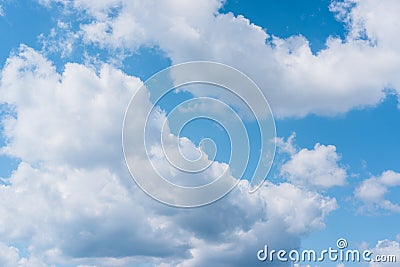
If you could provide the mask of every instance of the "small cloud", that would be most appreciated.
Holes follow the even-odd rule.
[[[286,153],[290,155],[294,155],[297,151],[297,149],[294,143],[295,137],[296,137],[296,133],[294,131],[287,139],[285,142],[284,138],[276,138],[276,144],[279,149],[280,152],[282,153]]]
[[[372,248],[374,255],[386,256],[387,257],[393,257],[397,262],[400,257],[400,244],[399,242],[386,239],[382,240],[379,240],[374,248]],[[389,262],[370,262],[369,267],[386,267],[394,266],[394,262],[393,262],[387,261]]]
[[[280,172],[282,176],[286,178],[291,182],[295,184],[314,188],[327,188],[344,185],[346,181],[347,173],[345,169],[339,164],[340,156],[336,151],[336,147],[333,145],[327,145],[315,144],[314,148],[310,150],[305,148],[300,150],[295,147],[294,140],[295,135],[293,133],[285,142],[282,138],[276,141],[281,151],[290,154],[290,159],[281,166]]]
[[[0,4],[0,17],[1,17],[5,16],[5,12],[2,6]]]
[[[372,211],[373,210],[382,209],[393,212],[400,212],[400,205],[385,199],[385,195],[391,190],[388,190],[392,187],[400,186],[400,174],[390,170],[384,172],[379,176],[370,178],[363,181],[360,186],[356,188],[354,194],[356,198],[360,200],[365,204],[363,208],[364,209]]]

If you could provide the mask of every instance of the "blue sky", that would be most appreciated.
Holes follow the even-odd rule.
[[[279,249],[300,248],[322,250],[335,245],[338,238],[346,238],[351,249],[370,249],[377,254],[395,254],[400,261],[400,197],[399,137],[400,133],[400,81],[397,74],[400,70],[400,39],[397,35],[399,3],[390,0],[302,1],[275,1],[207,0],[190,4],[176,0],[170,2],[109,0],[103,2],[50,0],[0,1],[0,32],[3,37],[0,46],[0,103],[1,137],[0,174],[2,178],[0,220],[0,266],[263,266],[254,255],[266,244]],[[254,194],[248,194],[245,181],[223,199],[205,207],[188,210],[165,206],[143,193],[131,179],[124,162],[121,145],[123,115],[132,96],[143,82],[166,67],[193,60],[215,61],[235,67],[257,83],[269,102],[275,118],[277,145],[274,163],[263,187]],[[207,182],[228,163],[229,149],[227,134],[209,120],[198,120],[184,128],[179,137],[171,128],[172,138],[189,138],[184,146],[190,154],[203,137],[213,137],[219,148],[213,172],[198,176]],[[162,101],[156,115],[162,121],[178,103],[200,95],[195,89],[171,94]],[[134,110],[139,115],[132,123],[133,131],[141,131],[142,112],[151,101],[145,97]],[[162,171],[174,173],[162,158],[155,142],[150,156]],[[396,266],[396,264],[324,263],[309,266]],[[210,95],[235,107],[235,102],[228,95]],[[251,136],[258,135],[252,122],[246,122]],[[254,168],[258,160],[253,153],[248,166]],[[149,124],[153,131],[160,127],[156,119]],[[250,138],[257,150],[260,141]],[[172,179],[181,179],[187,176],[172,175]],[[135,154],[139,166],[142,158]],[[138,170],[146,177],[147,170]]]

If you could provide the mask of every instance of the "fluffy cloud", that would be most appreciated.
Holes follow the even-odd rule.
[[[19,256],[18,251],[16,248],[12,247],[10,247],[2,243],[0,243],[0,262],[1,266],[8,267],[12,267],[16,266],[19,259]]]
[[[105,64],[97,73],[92,69],[81,65],[67,64],[62,75],[57,74],[52,64],[31,48],[22,46],[18,54],[8,59],[2,74],[0,97],[2,101],[12,107],[14,115],[3,120],[4,133],[8,141],[6,146],[2,148],[3,152],[22,161],[8,181],[12,185],[1,187],[1,199],[15,204],[2,207],[2,235],[9,240],[32,243],[32,248],[52,254],[55,250],[71,257],[115,257],[140,255],[165,256],[174,254],[171,235],[167,240],[168,231],[164,229],[166,235],[156,233],[159,228],[155,226],[154,231],[149,223],[153,217],[142,206],[134,204],[139,201],[130,196],[129,187],[129,178],[123,162],[120,139],[123,115],[131,95],[141,82],[137,79],[127,76]],[[155,247],[167,247],[160,251],[153,251]],[[178,241],[176,249],[185,246]],[[123,237],[126,242],[118,243]],[[155,240],[150,245],[147,240]],[[16,209],[7,208],[18,205]]]
[[[305,149],[298,150],[293,144],[294,134],[286,141],[282,139],[278,139],[278,145],[282,152],[287,152],[291,158],[280,167],[280,172],[282,176],[287,178],[291,182],[295,184],[315,188],[324,189],[336,186],[340,186],[345,184],[347,175],[346,170],[339,165],[340,157],[336,151],[336,147],[332,145],[324,146],[326,145],[316,144],[312,150]]]
[[[191,222],[197,221],[199,223],[185,223],[189,227],[200,227],[195,232],[210,235],[215,242],[206,241],[197,239],[194,241],[195,247],[191,249],[192,258],[182,262],[179,266],[202,266],[206,265],[221,266],[241,266],[245,265],[258,266],[254,251],[257,251],[266,244],[272,247],[286,249],[292,246],[296,247],[299,241],[296,236],[308,233],[310,229],[319,229],[324,226],[322,218],[337,207],[336,201],[322,197],[318,194],[304,191],[288,183],[278,185],[268,184],[249,198],[242,192],[246,192],[247,184],[244,182],[239,185],[239,191],[234,191],[232,197],[236,210],[226,217],[222,216],[224,207],[220,205],[207,207],[199,213],[196,211],[184,216],[187,221],[188,217]],[[220,228],[220,233],[211,231],[204,226],[209,224],[206,214],[210,214],[214,218],[212,224]],[[226,238],[226,242],[221,242],[220,236]],[[273,233],[276,231],[280,232],[279,238]],[[228,230],[234,226],[234,231]],[[235,194],[241,190],[242,194]],[[201,228],[207,232],[202,233]],[[246,208],[248,212],[243,213]]]
[[[223,1],[214,0],[193,2],[189,4],[182,0],[166,1],[144,1],[110,0],[95,4],[88,0],[65,1],[61,0],[43,1],[50,7],[52,2],[62,2],[69,9],[73,9],[86,18],[90,18],[88,23],[82,23],[78,31],[85,43],[109,49],[135,50],[142,46],[158,46],[176,63],[193,60],[214,60],[234,66],[248,74],[262,89],[269,100],[274,112],[280,117],[289,116],[304,116],[310,113],[325,114],[330,115],[348,111],[353,108],[379,104],[385,97],[385,89],[394,89],[400,92],[400,80],[398,75],[400,63],[400,55],[397,48],[400,44],[397,33],[398,25],[397,15],[400,11],[400,3],[394,0],[369,0],[365,1],[349,0],[332,4],[331,9],[349,30],[345,41],[331,36],[326,42],[326,48],[316,54],[312,54],[308,41],[303,36],[294,36],[284,39],[269,34],[260,27],[251,23],[246,17],[219,13],[219,8],[223,5]]]
[[[273,184],[268,182],[254,194],[248,194],[245,180],[227,197],[212,205],[192,210],[173,209],[152,201],[133,185],[125,168],[120,147],[120,133],[125,107],[141,81],[105,64],[98,68],[72,63],[66,64],[62,73],[57,73],[51,62],[29,47],[24,46],[9,58],[1,74],[0,101],[10,107],[10,116],[1,119],[7,141],[1,152],[22,161],[18,167],[0,188],[0,235],[3,242],[0,246],[0,264],[6,266],[45,266],[49,264],[84,266],[130,266],[142,263],[163,266],[237,266],[256,264],[255,252],[266,243],[275,248],[299,248],[301,237],[324,226],[325,217],[337,207],[336,200],[311,190],[344,184],[346,175],[334,146],[317,145],[312,149],[297,149],[290,145],[282,146],[292,158],[282,166],[282,173],[291,183]],[[325,49],[316,54],[312,54],[307,40],[299,35],[284,39],[269,34],[243,17],[218,13],[223,1],[131,1],[117,0],[99,1],[79,0],[71,1],[57,0],[84,18],[78,32],[69,32],[71,26],[59,21],[56,31],[65,30],[61,37],[50,34],[55,42],[43,37],[44,44],[50,46],[60,45],[62,51],[71,52],[71,43],[80,37],[85,44],[113,50],[135,50],[143,46],[158,46],[176,63],[191,60],[215,60],[229,64],[242,70],[258,83],[267,96],[277,116],[303,116],[310,113],[333,114],[366,105],[375,105],[385,97],[384,88],[391,88],[400,91],[398,46],[400,42],[397,34],[400,3],[394,0],[349,0],[339,4],[332,4],[331,8],[349,29],[346,39],[328,38]],[[390,187],[399,185],[399,174],[389,171],[365,181],[355,192],[356,197],[369,205],[395,211],[400,211],[399,205],[384,199]],[[397,251],[396,243],[382,242],[376,248]],[[11,244],[17,244],[26,250],[27,258]],[[188,140],[186,148],[192,152],[195,146]],[[51,8],[52,0],[40,0]],[[148,99],[144,96],[142,105],[148,105]],[[142,107],[138,105],[137,110],[140,119]],[[154,156],[159,155],[155,145]]]
[[[1,266],[8,267],[17,267],[15,266],[22,267],[45,267],[49,266],[45,263],[44,263],[42,259],[35,257],[31,257],[27,258],[23,257],[18,249],[12,246],[8,246],[4,243],[0,243],[0,262]]]
[[[300,238],[317,229],[324,227],[324,218],[337,207],[336,200],[288,183],[276,184],[266,183],[257,193],[249,194],[247,181],[243,181],[225,198],[209,206],[189,210],[172,208],[153,201],[133,184],[124,165],[120,141],[121,128],[125,109],[130,97],[141,83],[138,79],[127,75],[105,63],[98,69],[78,64],[66,64],[62,73],[57,73],[51,62],[34,50],[24,45],[7,60],[1,75],[0,102],[9,106],[9,115],[2,120],[3,133],[7,140],[2,152],[21,161],[18,167],[0,188],[0,236],[5,244],[3,262],[12,266],[72,265],[126,266],[143,263],[164,266],[201,266],[213,264],[213,266],[241,266],[256,263],[255,252],[267,243],[274,248],[296,248],[300,246]],[[142,119],[143,105],[149,105],[148,95],[144,94],[142,103],[136,107],[138,121]],[[16,244],[27,252],[28,257],[22,256],[10,244]],[[153,120],[152,128],[159,127],[160,120]],[[195,148],[191,142],[184,142],[189,150]]]
[[[380,256],[380,257],[384,256],[383,260],[379,260],[384,262],[372,262],[368,265],[371,267],[381,267],[392,266],[397,262],[399,261],[400,257],[400,246],[399,242],[386,239],[378,241],[376,245],[372,250],[374,257]],[[395,257],[395,261],[393,263],[393,258],[392,258],[390,263],[387,257],[388,256],[392,257],[394,256]]]
[[[380,176],[364,180],[359,187],[357,187],[354,193],[355,197],[363,202],[365,205],[363,209],[371,210],[382,209],[394,212],[400,212],[400,206],[398,203],[394,203],[384,198],[389,191],[391,187],[400,186],[400,173],[397,173],[391,170],[383,172]]]

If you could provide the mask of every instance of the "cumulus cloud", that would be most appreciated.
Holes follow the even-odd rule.
[[[336,151],[336,147],[333,145],[322,145],[317,143],[312,150],[304,148],[300,150],[295,147],[293,143],[294,135],[291,135],[288,140],[278,139],[277,143],[282,152],[287,152],[291,158],[280,167],[280,174],[294,184],[316,188],[324,189],[336,186],[344,185],[346,181],[347,173],[345,169],[339,164],[340,156]]]
[[[275,248],[299,248],[301,237],[324,226],[324,220],[337,206],[336,200],[315,191],[345,184],[347,173],[342,166],[335,146],[317,144],[311,149],[298,149],[293,144],[293,138],[280,143],[281,149],[289,154],[290,160],[281,166],[281,173],[289,181],[281,184],[267,183],[255,194],[248,194],[245,180],[227,197],[212,205],[192,210],[180,210],[160,205],[147,197],[129,180],[120,148],[120,134],[124,111],[129,100],[141,81],[107,64],[100,64],[99,68],[73,63],[67,63],[59,74],[50,61],[29,47],[22,46],[7,61],[1,74],[0,101],[10,108],[9,115],[1,120],[7,144],[0,151],[21,161],[18,167],[0,188],[0,238],[0,266],[39,266],[72,264],[78,266],[130,266],[144,262],[161,266],[230,266],[256,265],[255,252],[266,244]],[[398,25],[399,2],[395,0],[349,0],[331,4],[331,9],[349,30],[344,41],[332,36],[327,40],[325,49],[313,55],[307,39],[299,35],[283,39],[272,35],[242,16],[218,13],[224,1],[131,1],[121,0],[93,1],[39,0],[51,9],[53,2],[60,2],[83,18],[77,32],[60,19],[53,33],[41,37],[45,50],[60,51],[66,57],[73,49],[73,44],[80,37],[85,44],[116,51],[136,50],[143,46],[161,48],[174,63],[192,60],[215,60],[235,66],[246,73],[260,85],[278,116],[303,116],[312,113],[333,115],[357,107],[377,104],[385,97],[384,88],[400,91],[399,68],[400,64]],[[355,196],[368,206],[398,212],[400,207],[385,198],[391,187],[400,185],[399,174],[388,170],[380,176],[365,180],[355,191]],[[382,241],[375,250],[398,252],[398,242]],[[187,139],[183,148],[193,153],[197,147]],[[27,257],[11,244],[18,244],[27,250]],[[157,157],[160,153],[156,143],[152,156]],[[167,173],[171,170],[160,160],[159,164]],[[140,119],[142,107],[137,105],[136,110]],[[143,95],[143,105],[149,105],[148,99]]]
[[[399,242],[386,239],[382,240],[379,240],[374,248],[371,249],[373,253],[374,257],[380,256],[380,257],[384,256],[383,261],[385,262],[372,262],[368,265],[371,267],[381,267],[392,266],[398,262],[400,258],[400,246]],[[392,258],[389,263],[388,256]],[[392,257],[394,256],[395,258]]]
[[[389,193],[391,187],[400,186],[400,173],[395,172],[390,170],[384,172],[379,176],[370,178],[363,181],[360,186],[356,188],[354,194],[356,198],[360,200],[365,204],[362,209],[365,210],[373,211],[377,209],[382,209],[387,210],[393,212],[400,212],[400,206],[398,203],[394,203],[384,197]]]
[[[232,195],[237,210],[227,217],[222,217],[221,206],[207,208],[199,213],[194,212],[184,216],[197,218],[198,223],[184,224],[190,227],[195,226],[205,230],[208,235],[210,230],[205,228],[204,219],[208,213],[214,216],[213,223],[221,228],[220,235],[226,238],[226,242],[221,242],[219,237],[217,242],[204,242],[204,240],[195,240],[196,246],[190,250],[193,257],[183,262],[179,266],[202,266],[206,265],[221,266],[229,266],[258,265],[254,253],[266,244],[272,247],[286,249],[292,246],[296,247],[298,243],[297,237],[307,233],[311,229],[319,229],[324,226],[324,222],[320,218],[324,217],[337,207],[336,201],[322,196],[316,193],[304,191],[293,185],[287,183],[279,185],[268,184],[260,190],[256,192],[256,196],[249,198],[242,192],[246,192],[247,185],[245,182],[240,184],[238,188],[242,193]],[[242,213],[245,208],[250,212],[244,217],[235,216]],[[275,237],[274,231],[280,232],[279,238]],[[222,229],[229,229],[234,226],[235,231],[227,231]],[[211,236],[218,236],[218,233],[211,233]],[[261,218],[262,210],[266,213]],[[251,227],[248,222],[252,222]]]
[[[398,26],[397,15],[400,11],[400,3],[394,0],[349,0],[331,3],[331,10],[349,31],[344,40],[330,36],[326,41],[326,47],[316,54],[312,53],[307,39],[300,35],[282,39],[267,32],[244,17],[220,13],[219,9],[224,4],[221,0],[198,1],[189,4],[184,1],[144,1],[110,0],[95,4],[88,0],[65,1],[61,0],[43,1],[50,7],[52,2],[62,2],[69,9],[76,10],[86,18],[90,18],[88,23],[82,23],[78,31],[85,43],[108,49],[135,50],[142,46],[159,46],[174,63],[195,60],[214,60],[234,66],[248,74],[261,88],[269,100],[274,112],[280,117],[291,116],[304,116],[311,113],[330,115],[345,112],[354,108],[376,105],[385,98],[385,89],[393,89],[400,93],[400,80],[398,75],[400,63],[400,54],[397,48],[400,44],[397,32]]]
[[[0,243],[0,262],[1,266],[9,267],[13,267],[16,266],[19,259],[19,256],[18,251],[16,248],[12,247],[10,247],[2,243]]]
[[[248,182],[244,181],[224,199],[203,208],[185,210],[168,207],[152,200],[132,183],[123,161],[121,145],[121,128],[125,109],[130,98],[141,83],[139,79],[129,76],[105,63],[98,69],[74,63],[66,64],[62,73],[58,73],[50,61],[33,49],[23,45],[7,61],[1,73],[0,101],[11,109],[7,117],[2,118],[3,133],[7,140],[1,152],[20,160],[19,166],[0,188],[0,236],[5,248],[1,259],[7,264],[26,266],[65,265],[84,266],[130,266],[141,263],[168,266],[237,266],[256,264],[255,252],[267,243],[273,248],[299,248],[301,237],[323,227],[325,218],[337,207],[336,200],[316,192],[287,183],[277,184],[267,183],[254,194],[248,194]],[[143,105],[150,105],[148,95],[144,94],[142,103],[136,107],[137,119],[142,120]],[[23,257],[10,244],[16,244],[27,251],[28,257]],[[195,148],[191,142],[184,142],[189,150]],[[151,127],[159,128],[159,120],[154,120]]]
[[[267,183],[253,195],[248,194],[245,180],[229,196],[213,205],[193,210],[178,210],[155,203],[129,182],[120,147],[120,133],[124,111],[130,97],[141,83],[139,79],[127,75],[110,65],[102,64],[98,69],[75,63],[67,63],[62,73],[57,73],[51,62],[30,47],[22,46],[6,63],[1,75],[0,100],[11,108],[10,115],[2,120],[7,141],[1,152],[22,162],[1,188],[0,235],[2,239],[0,261],[4,266],[44,266],[48,264],[73,264],[77,266],[130,266],[144,262],[161,266],[238,266],[256,264],[255,252],[266,244],[276,248],[299,248],[301,237],[324,226],[324,218],[337,207],[336,200],[313,191],[345,184],[346,175],[335,146],[316,144],[313,149],[299,149],[284,140],[280,147],[290,155],[289,161],[282,165],[281,173],[290,183],[275,184]],[[326,41],[326,48],[316,54],[312,54],[307,38],[295,36],[284,39],[274,36],[244,17],[218,12],[224,1],[132,1],[120,0],[94,1],[38,0],[51,9],[53,2],[63,3],[69,15],[75,13],[82,18],[78,30],[60,20],[53,33],[41,37],[46,50],[61,51],[65,57],[72,51],[74,42],[80,38],[85,44],[115,51],[135,51],[141,47],[159,47],[175,63],[191,60],[214,60],[237,67],[257,82],[269,100],[273,110],[279,117],[302,116],[312,113],[332,115],[358,107],[377,104],[384,99],[387,88],[400,92],[399,68],[400,64],[398,25],[399,2],[394,0],[349,0],[331,4],[331,9],[349,30],[346,39],[331,37]],[[369,206],[399,211],[399,205],[384,199],[390,188],[398,185],[398,174],[390,172],[365,180],[355,192],[355,196]],[[16,243],[27,249],[29,257],[25,258],[11,245]],[[377,249],[396,248],[396,243],[384,242]],[[189,140],[186,147],[191,152],[195,147]],[[147,98],[143,96],[143,105],[149,105]],[[137,106],[138,119],[142,108]],[[154,156],[159,154],[155,145]]]
[[[3,243],[0,243],[0,262],[1,266],[8,267],[45,267],[50,266],[45,263],[44,263],[42,259],[35,257],[31,257],[27,258],[22,256],[20,251],[16,248],[12,246],[9,246]]]

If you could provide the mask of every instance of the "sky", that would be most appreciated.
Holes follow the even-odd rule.
[[[337,248],[337,239],[345,238],[349,249],[370,250],[376,255],[395,255],[400,262],[400,167],[399,163],[400,135],[400,38],[398,34],[400,3],[396,0],[328,0],[279,1],[207,0],[197,1],[109,0],[101,1],[79,0],[0,0],[0,165],[0,265],[5,267],[82,266],[294,266],[298,267],[395,266],[399,263],[299,262],[260,262],[256,253],[263,248],[291,250]],[[165,68],[190,61],[210,61],[233,67],[241,73],[233,78],[248,77],[258,86],[267,101],[273,115],[276,134],[272,140],[261,139],[257,121],[242,109],[236,96],[217,87],[186,86],[170,92],[158,102],[154,101],[148,80]],[[228,181],[236,184],[233,190],[215,202],[192,209],[163,204],[144,192],[131,173],[146,180],[160,174],[175,183],[187,186],[209,183],[224,174]],[[243,120],[251,150],[243,178],[229,158],[234,147],[243,158],[246,142],[229,144],[239,133],[233,121],[236,116]],[[199,151],[205,153],[199,164],[211,164],[207,171],[193,175],[179,171],[165,156],[180,153],[194,159]],[[249,192],[263,142],[276,156],[260,163],[262,168],[271,170],[258,190]],[[211,114],[221,120],[200,119],[191,121],[180,130],[171,116],[176,111],[186,114]],[[271,115],[256,90],[241,91],[241,97],[249,100],[253,111]],[[217,149],[215,158],[202,141],[205,137],[213,139]],[[169,199],[177,196],[161,190],[160,198]],[[183,77],[171,72],[171,83]],[[196,99],[195,105],[181,106],[190,99]],[[145,151],[142,133],[148,128]],[[166,135],[165,143],[160,143],[160,130]],[[145,114],[151,107],[155,107],[148,118]],[[131,139],[123,142],[122,132]],[[233,109],[221,108],[221,102]],[[122,150],[127,141],[130,149]]]

